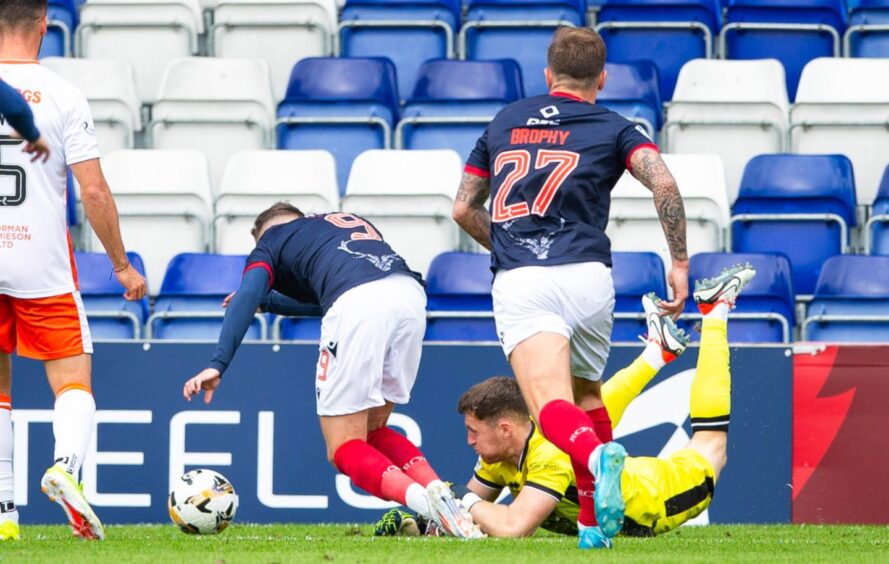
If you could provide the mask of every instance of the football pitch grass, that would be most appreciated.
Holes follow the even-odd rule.
[[[889,526],[727,526],[685,527],[660,537],[649,539],[618,538],[612,550],[578,551],[575,539],[543,533],[528,539],[488,539],[473,541],[439,538],[374,538],[371,525],[253,525],[236,523],[220,535],[200,537],[184,535],[171,525],[109,526],[105,542],[85,542],[72,537],[66,526],[23,526],[21,541],[0,543],[0,562],[50,562],[54,564],[88,562],[165,562],[226,564],[239,563],[332,562],[392,563],[447,562],[496,564],[502,562],[556,563],[594,560],[630,562],[889,562]]]

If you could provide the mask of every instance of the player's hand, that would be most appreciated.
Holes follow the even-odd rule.
[[[673,293],[673,301],[660,301],[659,306],[662,311],[662,315],[671,315],[674,321],[678,319],[681,314],[684,310],[685,302],[688,296],[688,261],[673,261],[672,267],[668,275],[668,281]]]
[[[119,272],[115,272],[118,281],[125,289],[124,298],[130,301],[138,301],[145,297],[147,293],[147,286],[144,278],[130,263],[125,268]]]
[[[231,301],[235,295],[236,292],[231,293],[225,297],[222,303],[222,308],[225,309],[229,306]]]
[[[26,142],[23,152],[32,155],[31,162],[35,162],[41,159],[45,164],[50,156],[51,152],[43,137],[42,136],[33,142]]]
[[[191,401],[192,397],[198,395],[202,389],[204,392],[204,403],[209,404],[212,400],[214,392],[221,383],[221,374],[218,369],[210,368],[206,368],[186,382],[183,389],[183,394],[186,400]]]

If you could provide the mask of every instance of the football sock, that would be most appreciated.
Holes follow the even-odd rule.
[[[585,412],[592,422],[594,430],[599,438],[603,443],[613,441],[612,423],[606,407],[600,407]]]
[[[589,460],[596,447],[602,444],[593,427],[592,420],[579,408],[566,400],[555,400],[546,404],[540,411],[538,420],[542,434],[558,448],[570,456],[575,474],[580,512],[577,525],[583,527],[596,525],[595,510],[593,498],[594,480],[589,465]]]
[[[637,397],[657,373],[659,368],[663,366],[664,362],[660,354],[660,347],[655,343],[648,343],[643,354],[638,357],[628,366],[619,371],[602,385],[602,399],[612,424],[612,428],[617,426],[630,403]],[[660,366],[654,366],[647,356],[652,356],[645,354],[652,350],[657,352],[656,358],[660,360]]]
[[[53,431],[55,439],[54,459],[56,464],[70,474],[77,480],[79,471],[93,432],[95,412],[96,408],[94,399],[89,389],[77,384],[62,387],[56,398],[53,416]]]
[[[729,315],[730,307],[727,303],[723,301],[718,301],[712,308],[709,312],[704,313],[704,319],[708,318],[719,319],[726,321]]]
[[[369,433],[367,442],[388,458],[411,478],[424,487],[439,477],[418,448],[404,436],[385,425],[384,426]]]
[[[19,520],[14,503],[13,460],[13,432],[11,420],[11,397],[4,395],[0,395],[0,522],[10,519]]]
[[[334,454],[335,467],[352,480],[358,487],[379,498],[400,503],[428,518],[430,514],[425,489],[408,476],[379,451],[364,441],[355,439],[341,445]]]
[[[715,431],[728,431],[730,411],[730,400],[731,384],[729,360],[729,349],[727,339],[727,321],[714,316],[715,309],[704,318],[702,324],[701,339],[696,371],[691,388],[690,411],[692,431],[710,430]]]

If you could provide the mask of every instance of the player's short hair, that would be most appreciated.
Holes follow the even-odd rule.
[[[281,201],[274,204],[270,207],[259,214],[256,219],[250,234],[255,238],[265,224],[272,219],[285,215],[295,215],[298,217],[304,217],[304,214],[299,209],[288,202]]]
[[[606,47],[600,35],[594,29],[586,27],[559,27],[554,34],[547,55],[547,65],[554,77],[559,79],[562,84],[569,82],[584,89],[592,87],[598,79],[604,68],[606,56]]]
[[[470,414],[481,421],[490,421],[506,416],[513,416],[523,420],[529,418],[529,411],[516,381],[512,378],[501,376],[489,378],[473,386],[460,397],[458,404],[458,412],[462,415]]]
[[[46,15],[47,11],[47,0],[0,0],[0,30],[10,31],[13,30],[28,30],[37,26]]]

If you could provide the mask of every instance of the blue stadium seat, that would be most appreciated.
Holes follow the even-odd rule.
[[[689,271],[690,287],[693,291],[694,280],[714,277],[725,268],[738,264],[751,263],[756,270],[756,276],[745,287],[732,314],[728,329],[729,342],[759,343],[772,342],[788,342],[792,341],[795,322],[795,306],[790,263],[786,256],[774,254],[716,253],[700,253],[691,257]],[[686,304],[686,314],[693,314],[680,319],[692,339],[699,340],[699,333],[690,330],[699,317],[697,306],[690,297]]]
[[[53,56],[58,57],[66,57],[71,55],[74,32],[77,27],[79,19],[77,5],[74,0],[49,0],[47,9],[48,25],[47,33],[43,40],[38,57],[40,58]]]
[[[615,316],[611,340],[615,342],[637,342],[638,336],[647,334],[647,327],[640,298],[651,291],[663,298],[667,297],[664,264],[658,254],[647,252],[612,252],[613,263],[612,274],[615,292]]]
[[[515,61],[508,59],[500,61],[470,61],[440,60],[428,61],[420,68],[416,85],[404,109],[395,133],[395,149],[454,149],[466,161],[478,138],[483,132],[489,120],[505,105],[523,97],[521,70]]]
[[[460,0],[348,0],[342,10],[339,27],[339,55],[346,57],[387,57],[393,62],[397,70],[399,91],[403,96],[410,92],[421,64],[429,59],[453,58],[455,37],[460,23]]]
[[[344,192],[352,162],[359,153],[371,149],[388,149],[391,145],[391,134],[399,115],[399,102],[395,66],[386,58],[306,58],[294,65],[285,99],[277,107],[277,149],[322,149],[330,151],[336,159],[338,180],[341,196]]]
[[[776,58],[784,65],[788,91],[791,101],[795,99],[798,83],[803,67],[813,58],[840,56],[840,40],[846,28],[846,14],[843,0],[730,0],[726,9],[725,24],[720,34],[721,54],[726,59],[757,59]]]
[[[78,220],[76,194],[71,169],[69,168],[67,172],[66,208],[66,217],[68,226],[74,226],[78,225]]]
[[[597,96],[596,102],[622,115],[628,119],[643,124],[652,139],[656,139],[657,134],[663,125],[663,107],[660,94],[657,67],[650,61],[642,60],[630,63],[606,63],[607,77],[605,87]]]
[[[427,278],[427,307],[429,314],[425,339],[429,341],[498,341],[494,322],[491,292],[492,274],[490,267],[490,255],[478,253],[448,252],[439,255],[431,262]]]
[[[803,329],[804,339],[814,341],[847,342],[886,342],[889,334],[889,257],[879,256],[847,256],[830,257],[825,263],[818,280],[813,301],[809,304]]]
[[[113,266],[105,253],[96,253],[76,252],[75,257],[78,279],[78,285],[87,314],[91,334],[94,339],[137,339],[141,337],[143,326],[148,316],[148,298],[135,302],[126,300],[123,296],[125,290],[112,274]],[[142,259],[137,253],[130,252],[126,255],[134,268],[144,276],[145,271]]]
[[[612,62],[630,62],[640,60],[650,60],[657,66],[661,98],[666,101],[672,99],[677,78],[682,65],[694,58],[710,58],[713,53],[713,39],[719,31],[721,18],[717,0],[610,0],[601,7],[596,28],[602,36],[608,50],[608,60]]]
[[[466,16],[459,38],[461,58],[473,60],[496,60],[510,58],[515,59],[521,67],[526,96],[534,96],[547,93],[543,70],[546,66],[547,50],[554,31],[560,23],[564,25],[583,26],[586,22],[586,0],[469,0],[466,4]]]
[[[783,253],[790,259],[793,273],[793,285],[797,293],[807,295],[812,293],[824,260],[831,256],[846,253],[848,244],[848,230],[856,225],[855,204],[855,185],[851,162],[843,155],[761,155],[751,160],[745,169],[738,196],[733,208],[732,227],[732,242],[734,252],[771,253]]]
[[[852,57],[889,57],[889,0],[863,0],[856,6],[849,5],[848,27],[844,36],[844,55]]]
[[[865,228],[867,241],[866,245],[868,253],[878,255],[889,255],[889,165],[884,172],[871,212],[871,216],[868,220],[867,227]]]
[[[216,340],[219,335],[224,311],[221,307],[222,300],[239,287],[245,264],[246,257],[242,255],[221,255],[197,253],[182,253],[173,257],[168,265],[160,292],[155,303],[154,310],[148,321],[147,332],[152,339],[183,340]],[[258,315],[246,334],[246,340],[258,340],[267,338],[267,321],[265,316]]]

